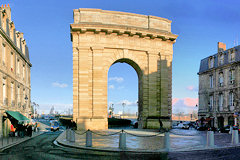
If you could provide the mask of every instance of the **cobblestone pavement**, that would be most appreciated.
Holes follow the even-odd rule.
[[[171,160],[235,160],[233,159],[239,160],[240,158],[240,147],[232,147],[234,148],[229,148],[215,149],[207,150],[193,151],[175,152],[169,152],[168,155],[168,159]]]
[[[142,130],[126,129],[127,135],[126,142],[127,146],[127,150],[160,151],[164,149],[164,134],[159,134],[158,130]],[[174,129],[170,131],[170,151],[179,151],[200,150],[207,149],[206,146],[206,140],[207,142],[206,133],[208,133],[204,131],[190,130]],[[118,149],[119,141],[119,132],[122,130],[116,129],[109,129],[108,131],[104,131],[100,132],[98,131],[92,133],[93,138],[92,142],[94,148],[113,149]],[[215,148],[222,148],[234,146],[231,143],[231,134],[221,133],[215,132]],[[82,134],[85,132],[80,131],[76,131],[75,138],[75,143],[68,144],[80,147],[84,147],[86,140],[86,134]],[[67,143],[65,134],[61,140]],[[156,136],[148,137],[152,135],[158,135]],[[115,133],[115,135],[111,135]]]
[[[55,132],[51,132],[49,131],[39,136],[17,145],[5,150],[2,152],[0,152],[0,160],[80,160],[84,159],[82,160],[89,160],[87,159],[94,160],[118,160],[123,159],[121,160],[132,159],[140,160],[145,159],[157,159],[159,160],[164,159],[162,160],[167,159],[167,154],[165,153],[143,153],[121,152],[109,152],[99,151],[85,150],[66,147],[60,147],[53,144],[54,140],[58,137],[61,132],[59,131]]]

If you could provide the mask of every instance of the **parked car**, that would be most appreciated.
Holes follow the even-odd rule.
[[[230,131],[230,125],[227,125],[223,127],[218,129],[219,132],[222,133],[229,133]]]
[[[198,126],[197,129],[199,131],[206,131],[208,128],[205,126]]]
[[[59,129],[59,123],[56,121],[52,121],[51,124],[51,131],[58,131]]]
[[[189,125],[184,123],[180,123],[174,128],[183,129],[189,129]]]

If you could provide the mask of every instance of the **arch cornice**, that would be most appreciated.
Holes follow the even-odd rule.
[[[159,39],[160,39],[163,41],[169,41],[174,43],[178,36],[169,32],[167,32],[155,29],[134,28],[127,27],[125,26],[121,26],[111,25],[111,27],[108,26],[110,25],[94,24],[84,23],[82,23],[77,24],[71,24],[71,34],[76,33],[77,32],[81,34],[88,33],[86,32],[91,32],[95,34],[104,33],[107,35],[111,34],[115,34],[119,36],[126,35],[130,37],[136,36],[140,38]],[[72,39],[72,35],[71,35],[71,39]]]

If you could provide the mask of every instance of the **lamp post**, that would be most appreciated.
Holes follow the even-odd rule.
[[[126,105],[126,103],[124,102],[122,103],[123,109],[123,116],[124,114],[124,108]],[[124,120],[124,115],[123,118]]]
[[[36,107],[40,106],[34,102],[32,104],[34,108],[33,111],[34,109],[33,113],[34,111],[34,120],[35,118]]]

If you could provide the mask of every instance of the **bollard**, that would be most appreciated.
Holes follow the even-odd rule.
[[[170,149],[170,139],[169,132],[165,132],[164,135],[164,147],[165,151],[169,151]]]
[[[119,148],[122,149],[126,149],[126,133],[121,132],[119,136]]]
[[[86,147],[92,147],[92,133],[89,129],[86,133]]]
[[[239,139],[238,130],[232,130],[232,144],[237,145],[239,143]]]
[[[7,135],[7,146],[9,143],[9,137]]]
[[[229,134],[232,134],[233,128],[231,125],[230,128]]]
[[[69,141],[69,129],[67,129],[66,132],[66,140]]]
[[[214,147],[214,132],[212,131],[208,131],[207,134],[207,147]]]
[[[70,130],[70,135],[69,133],[70,137],[69,140],[71,142],[75,142],[75,132],[72,130]]]

